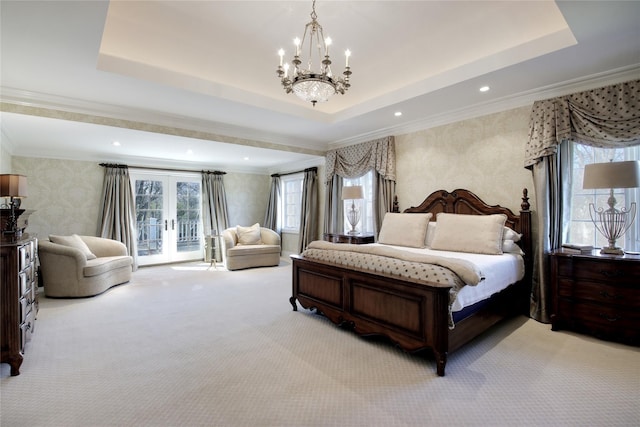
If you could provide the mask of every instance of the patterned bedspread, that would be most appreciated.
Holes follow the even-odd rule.
[[[462,287],[466,285],[475,286],[483,280],[482,274],[475,265],[465,260],[413,253],[391,247],[347,244],[340,244],[323,241],[314,241],[309,244],[307,248],[302,254],[305,258],[320,262],[348,267],[355,270],[377,274],[387,277],[398,278],[416,283],[426,284],[437,287],[450,287],[449,298],[449,324],[452,329],[453,323],[451,307]]]

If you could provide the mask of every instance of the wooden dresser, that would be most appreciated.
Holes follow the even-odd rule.
[[[586,254],[569,254],[560,249],[551,254],[551,276],[553,291],[553,312],[551,319],[553,330],[568,329],[587,334],[603,339],[621,342],[633,345],[640,345],[640,256],[627,254],[620,256],[600,255],[598,249]]]
[[[24,234],[21,239],[14,241],[2,241],[0,245],[1,250],[0,263],[0,286],[1,322],[0,326],[1,362],[11,365],[11,376],[19,375],[26,344],[34,330],[36,316],[38,311],[36,259],[37,255],[37,239]]]

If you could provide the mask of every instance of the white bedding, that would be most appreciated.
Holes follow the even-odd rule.
[[[474,263],[481,271],[485,279],[476,286],[464,286],[459,292],[451,308],[452,312],[456,312],[485,299],[523,278],[525,270],[523,257],[518,254],[507,253],[500,255],[490,255],[434,250],[427,248],[415,248],[400,246],[391,246],[400,250],[416,253],[435,255],[445,257],[463,259]],[[370,245],[390,246],[375,243]]]

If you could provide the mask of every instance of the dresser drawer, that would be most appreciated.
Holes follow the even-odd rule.
[[[558,296],[562,298],[570,298],[581,301],[589,301],[605,305],[615,304],[630,307],[640,307],[640,286],[633,287],[617,286],[583,280],[574,280],[567,278],[558,278]]]
[[[578,279],[584,279],[597,281],[601,283],[609,282],[614,283],[637,284],[640,280],[640,264],[636,262],[611,262],[606,259],[593,260],[576,257],[565,257],[558,260],[558,275]]]
[[[34,257],[34,246],[30,243],[24,245],[19,248],[19,270],[22,270],[31,265],[33,261]]]
[[[20,292],[19,296],[23,296],[28,293],[31,293],[32,289],[34,275],[33,277],[33,269],[30,267],[19,273],[19,286]]]
[[[597,304],[585,303],[576,303],[569,300],[560,300],[558,305],[562,313],[562,322],[567,324],[573,329],[580,331],[585,331],[591,334],[599,337],[621,341],[631,344],[636,345],[640,344],[640,314],[637,310],[620,308],[613,306],[602,306]]]

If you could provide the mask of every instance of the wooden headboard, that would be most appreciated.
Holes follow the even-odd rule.
[[[432,193],[418,206],[407,208],[402,212],[407,213],[433,213],[432,220],[436,221],[436,215],[441,212],[463,214],[483,215],[494,214],[503,214],[507,216],[506,225],[522,235],[522,239],[518,243],[525,253],[525,267],[529,278],[532,270],[533,260],[531,214],[528,193],[526,187],[521,194],[521,209],[518,215],[514,214],[510,209],[499,205],[489,205],[472,192],[465,189],[457,189],[451,192],[444,190],[439,190]],[[397,208],[397,201],[394,201],[394,208]]]

